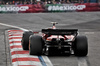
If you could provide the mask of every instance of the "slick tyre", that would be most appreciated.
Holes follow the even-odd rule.
[[[74,51],[75,55],[78,56],[86,56],[88,53],[88,44],[87,37],[85,36],[77,36],[75,40]]]
[[[30,35],[33,35],[33,32],[31,31],[25,31],[23,34],[21,44],[22,42],[22,46],[23,50],[29,50],[29,39]]]
[[[30,43],[30,55],[41,55],[43,50],[43,46],[44,42],[41,36],[37,35],[31,35],[29,39]]]

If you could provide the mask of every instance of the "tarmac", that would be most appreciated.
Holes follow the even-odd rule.
[[[88,39],[88,47],[89,45],[88,50],[89,48],[88,55],[85,57],[77,57],[73,55],[69,56],[52,56],[48,57],[54,66],[99,66],[100,64],[100,43],[99,45],[100,41],[99,42],[100,38],[100,12],[69,12],[65,13],[31,13],[21,14],[23,13],[17,14],[0,14],[0,23],[8,24],[11,25],[21,27],[25,29],[36,31],[41,31],[42,28],[45,28],[53,26],[49,23],[52,22],[58,22],[57,28],[75,28],[79,29],[80,36],[81,35],[86,35]],[[8,44],[7,35],[6,31],[9,30],[14,29],[16,28],[5,26],[0,24],[0,39],[1,37],[0,42],[0,66],[11,66],[11,57],[9,52],[10,50],[9,45],[6,44]]]

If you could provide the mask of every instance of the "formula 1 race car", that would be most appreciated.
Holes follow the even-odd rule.
[[[52,22],[53,26],[52,28],[47,29],[43,29],[41,30],[43,31],[39,32],[26,31],[23,33],[22,40],[22,44],[23,50],[29,50],[30,55],[43,55],[43,54],[48,55],[52,55],[65,54],[63,55],[69,54],[69,56],[72,52],[73,50],[74,54],[74,55],[79,56],[86,56],[88,53],[88,44],[87,37],[85,36],[79,36],[78,33],[78,29],[56,29],[55,24],[57,24],[56,22]]]

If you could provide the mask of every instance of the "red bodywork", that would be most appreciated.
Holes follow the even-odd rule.
[[[56,39],[61,39],[61,38],[65,40],[68,40],[68,41],[73,41],[74,38],[75,36],[74,35],[64,35],[63,37],[62,35],[48,35],[40,32],[33,32],[34,34],[37,34],[43,37],[44,40],[46,40],[46,41],[51,41],[53,38],[56,38]],[[51,29],[56,29],[55,25]],[[50,29],[50,28],[49,29]]]

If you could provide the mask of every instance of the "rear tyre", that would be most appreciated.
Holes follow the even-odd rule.
[[[37,35],[31,35],[29,39],[30,43],[30,55],[41,55],[43,51],[43,48],[44,42],[42,37]]]
[[[22,42],[22,46],[23,50],[29,50],[29,39],[30,35],[33,35],[33,32],[31,31],[25,31],[23,34],[21,44]]]
[[[78,56],[86,56],[88,53],[88,44],[87,37],[85,36],[77,36],[75,40],[74,51],[75,55]]]

